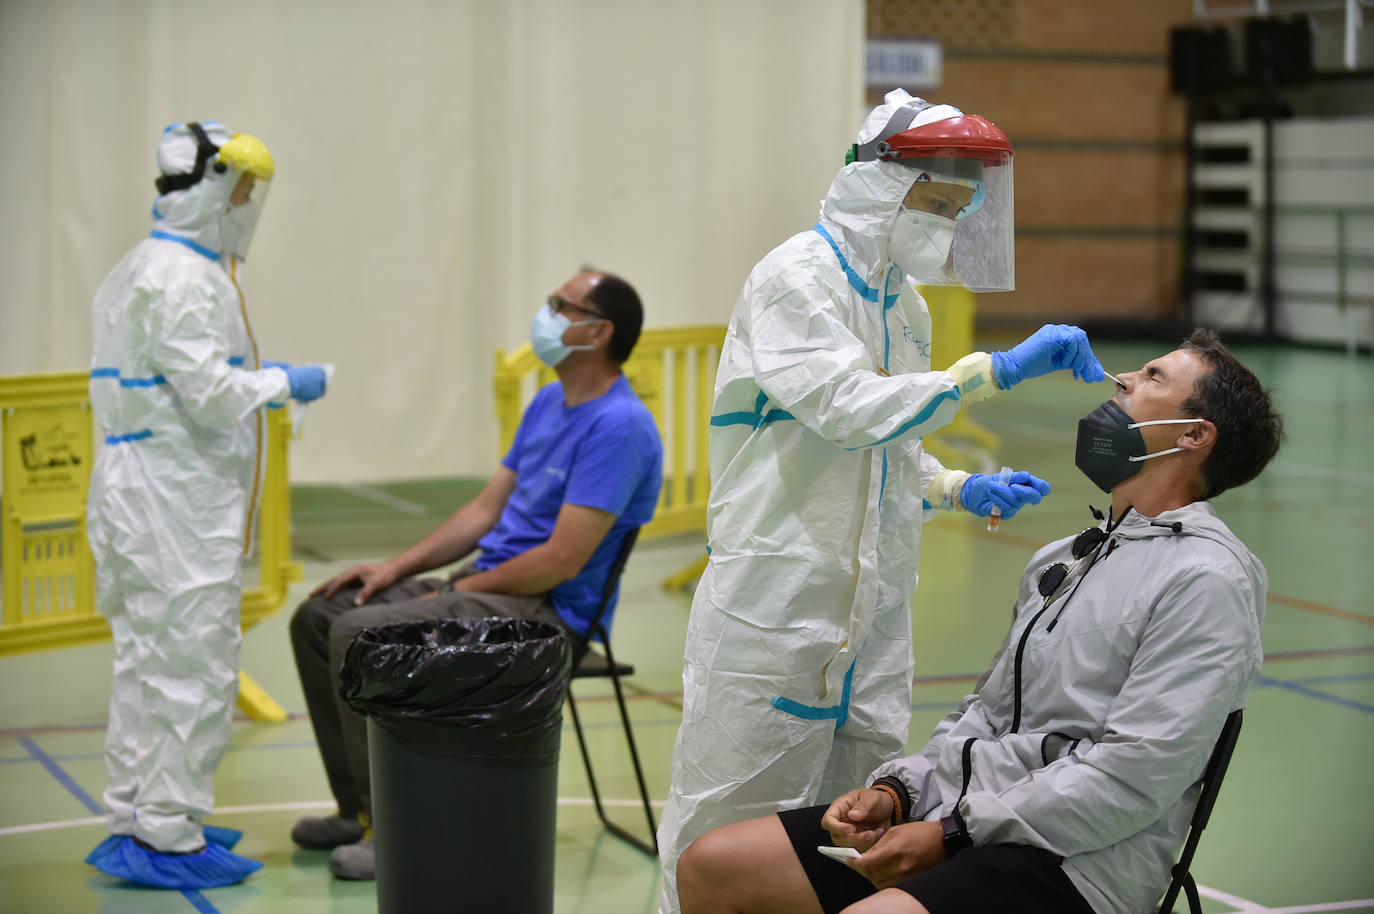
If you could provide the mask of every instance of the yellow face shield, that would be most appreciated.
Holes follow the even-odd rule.
[[[263,142],[250,134],[238,133],[221,146],[216,159],[229,167],[230,189],[226,210],[220,221],[220,234],[224,252],[240,260],[245,259],[275,171],[272,155]]]
[[[245,133],[237,133],[219,149],[217,160],[241,171],[252,174],[260,181],[269,181],[273,178],[275,169],[273,157],[264,143],[256,137]]]

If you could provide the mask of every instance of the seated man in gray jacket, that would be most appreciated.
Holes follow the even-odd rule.
[[[853,789],[829,805],[789,811],[716,829],[696,841],[681,858],[677,875],[685,914],[782,911],[812,914],[955,914],[990,911],[1055,914],[1143,914],[1154,909],[1185,835],[1203,771],[1228,712],[1243,706],[1262,659],[1260,630],[1267,589],[1265,568],[1220,520],[1206,499],[1253,479],[1274,455],[1284,432],[1267,391],[1208,331],[1196,331],[1176,350],[1120,377],[1117,395],[1080,421],[1075,462],[1112,499],[1100,524],[1038,550],[1023,574],[1012,627],[995,658],[959,709],[942,720],[921,752],[879,766],[866,788]],[[862,854],[843,863],[817,852],[820,845],[854,847]]]

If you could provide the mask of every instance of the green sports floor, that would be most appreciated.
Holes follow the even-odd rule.
[[[1374,359],[1301,349],[1241,346],[1236,351],[1276,391],[1290,431],[1286,446],[1262,478],[1217,500],[1217,510],[1269,569],[1270,589],[1264,632],[1267,662],[1252,694],[1232,767],[1194,865],[1207,912],[1374,911],[1374,451]],[[111,655],[108,643],[0,660],[0,912],[7,914],[149,914],[202,912],[351,914],[376,910],[373,884],[331,880],[324,853],[298,850],[287,836],[295,818],[332,809],[288,648],[287,609],[245,634],[242,665],[292,714],[288,723],[274,725],[238,720],[217,778],[215,823],[244,830],[240,851],[266,865],[244,885],[195,893],[148,891],[101,875],[80,861],[105,833],[97,816],[104,777],[101,753]],[[971,460],[1031,469],[1056,487],[1050,499],[1004,523],[996,536],[968,516],[941,517],[925,532],[921,587],[913,602],[917,646],[912,738],[918,746],[939,716],[959,700],[1001,641],[1017,579],[1033,548],[1089,525],[1088,504],[1105,500],[1072,466],[1074,422],[1111,392],[1049,377],[974,407],[973,417],[1002,435],[1001,450]],[[629,703],[652,794],[662,798],[680,709],[680,657],[691,595],[663,590],[660,581],[702,555],[702,542],[690,538],[642,542],[626,570],[614,641],[620,655],[637,665]],[[306,576],[291,592],[292,605],[317,583],[354,561],[388,556],[430,530],[480,484],[472,479],[338,488],[298,487],[294,493],[294,545]],[[592,809],[575,739],[567,723],[560,770],[555,911],[559,914],[643,914],[655,910],[659,881],[656,862],[603,830]],[[611,813],[629,828],[645,828],[609,687],[586,682],[576,688]],[[1095,346],[1110,372],[1129,370],[1171,347],[1153,342],[1106,342]]]

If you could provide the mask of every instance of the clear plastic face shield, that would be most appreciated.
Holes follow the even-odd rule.
[[[977,205],[979,196],[975,196],[968,209],[957,216],[952,248],[945,269],[946,282],[933,284],[958,284],[974,292],[993,291],[1009,291],[1015,288],[1014,258],[1013,170],[1011,154],[1007,153],[1004,160],[990,165],[987,160],[982,160],[981,205]]]
[[[230,190],[220,225],[221,240],[224,252],[240,260],[245,260],[275,172],[271,154],[260,140],[248,134],[235,134],[232,139],[221,147],[217,155],[217,160],[229,166]]]
[[[906,271],[919,283],[934,285],[961,285],[973,291],[1008,291],[1014,288],[1013,150],[1004,134],[994,124],[974,114],[949,117],[909,129],[904,129],[928,103],[916,101],[898,110],[875,140],[854,147],[856,161],[889,161],[912,170],[913,184],[896,221],[889,255],[901,267],[904,259],[922,269]],[[932,243],[937,254],[946,243],[949,251],[938,270],[929,265]],[[925,247],[921,253],[912,254],[912,240]]]

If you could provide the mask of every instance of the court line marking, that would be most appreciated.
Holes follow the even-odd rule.
[[[202,914],[220,914],[219,910],[197,890],[191,889],[182,889],[181,894]]]
[[[99,814],[105,811],[71,776],[68,772],[28,736],[19,736],[18,740],[68,792],[86,807],[88,811]],[[195,889],[181,889],[181,894],[202,914],[221,914],[217,908]],[[98,823],[103,823],[105,819],[101,816],[94,820]]]
[[[1281,907],[1270,907],[1207,886],[1197,885],[1199,895],[1224,903],[1236,909],[1235,914],[1315,914],[1319,912],[1342,910],[1351,910],[1374,907],[1374,898]]]
[[[1236,909],[1235,914],[1316,914],[1327,911],[1352,910],[1374,907],[1374,898],[1281,907],[1270,907],[1203,885],[1197,886],[1200,895],[1229,905]],[[337,805],[332,801],[302,801],[274,804],[254,804],[216,807],[214,814],[219,815],[333,809]],[[104,817],[89,817],[0,828],[0,837],[104,824]],[[615,807],[640,807],[640,799],[624,798],[602,798],[603,805]],[[593,807],[594,801],[589,797],[558,797],[558,805]],[[654,800],[651,805],[661,808],[666,804]]]
[[[1268,911],[1263,906],[1256,902],[1245,899],[1202,885],[1197,885],[1198,895],[1222,902],[1234,908],[1239,912],[1255,912]]]
[[[61,766],[58,762],[42,749],[28,736],[21,736],[17,739],[23,747],[76,799],[92,814],[102,814],[104,810]]]
[[[1267,914],[1308,914],[1308,912],[1321,912],[1328,911],[1366,909],[1374,907],[1374,898],[1347,901],[1262,909]]]
[[[1348,656],[1374,653],[1374,645],[1354,647],[1287,651],[1282,652],[1266,653],[1264,659],[1265,663],[1293,660],[1328,658],[1338,656]]]
[[[1341,609],[1305,599],[1275,593],[1271,591],[1266,594],[1268,602],[1299,610],[1374,626],[1374,615]],[[1051,541],[1044,541],[1003,531],[993,533],[977,526],[961,525],[955,528],[967,536],[998,542],[1004,545],[1017,545],[1036,551],[1047,545]]]
[[[1261,674],[1256,677],[1255,686],[1260,687],[1274,687],[1301,695],[1363,712],[1374,714],[1374,706],[1317,690],[1296,682],[1278,679]]]
[[[1237,914],[1316,914],[1320,912],[1374,907],[1374,898],[1358,900],[1272,908],[1199,884],[1198,894],[1237,907]],[[336,808],[334,801],[299,801],[285,803],[237,805],[216,807],[212,814],[222,815],[272,812],[320,810]],[[104,825],[103,815],[46,822],[0,828],[0,837],[79,827]],[[54,763],[45,766],[64,786],[93,803],[94,801]],[[217,910],[203,896],[188,890],[182,894],[203,913]],[[640,807],[642,801],[632,798],[602,798],[603,806],[626,808]],[[592,807],[595,801],[589,797],[557,797],[557,805]],[[42,756],[47,755],[30,740],[23,740]],[[662,809],[666,804],[661,801],[651,801],[651,806]]]
[[[307,801],[267,804],[257,804],[216,807],[211,815],[224,815],[337,809],[336,802],[331,801]],[[0,837],[106,824],[104,815],[35,823],[16,826],[0,827]],[[642,801],[637,798],[612,798],[602,797],[602,806],[630,808],[642,808]],[[594,807],[594,800],[589,797],[557,797],[557,804],[563,806]],[[653,800],[650,805],[661,809],[665,806],[665,801]]]
[[[1347,674],[1305,677],[1300,677],[1289,681],[1306,685],[1359,682],[1374,679],[1374,672],[1368,673]]]
[[[1267,597],[1269,602],[1304,611],[1357,622],[1368,625],[1374,625],[1374,615],[1345,610],[1298,598],[1270,592]]]
[[[370,486],[354,484],[339,486],[341,490],[357,496],[361,498],[396,510],[412,516],[421,516],[429,513],[428,508],[418,503]]]

